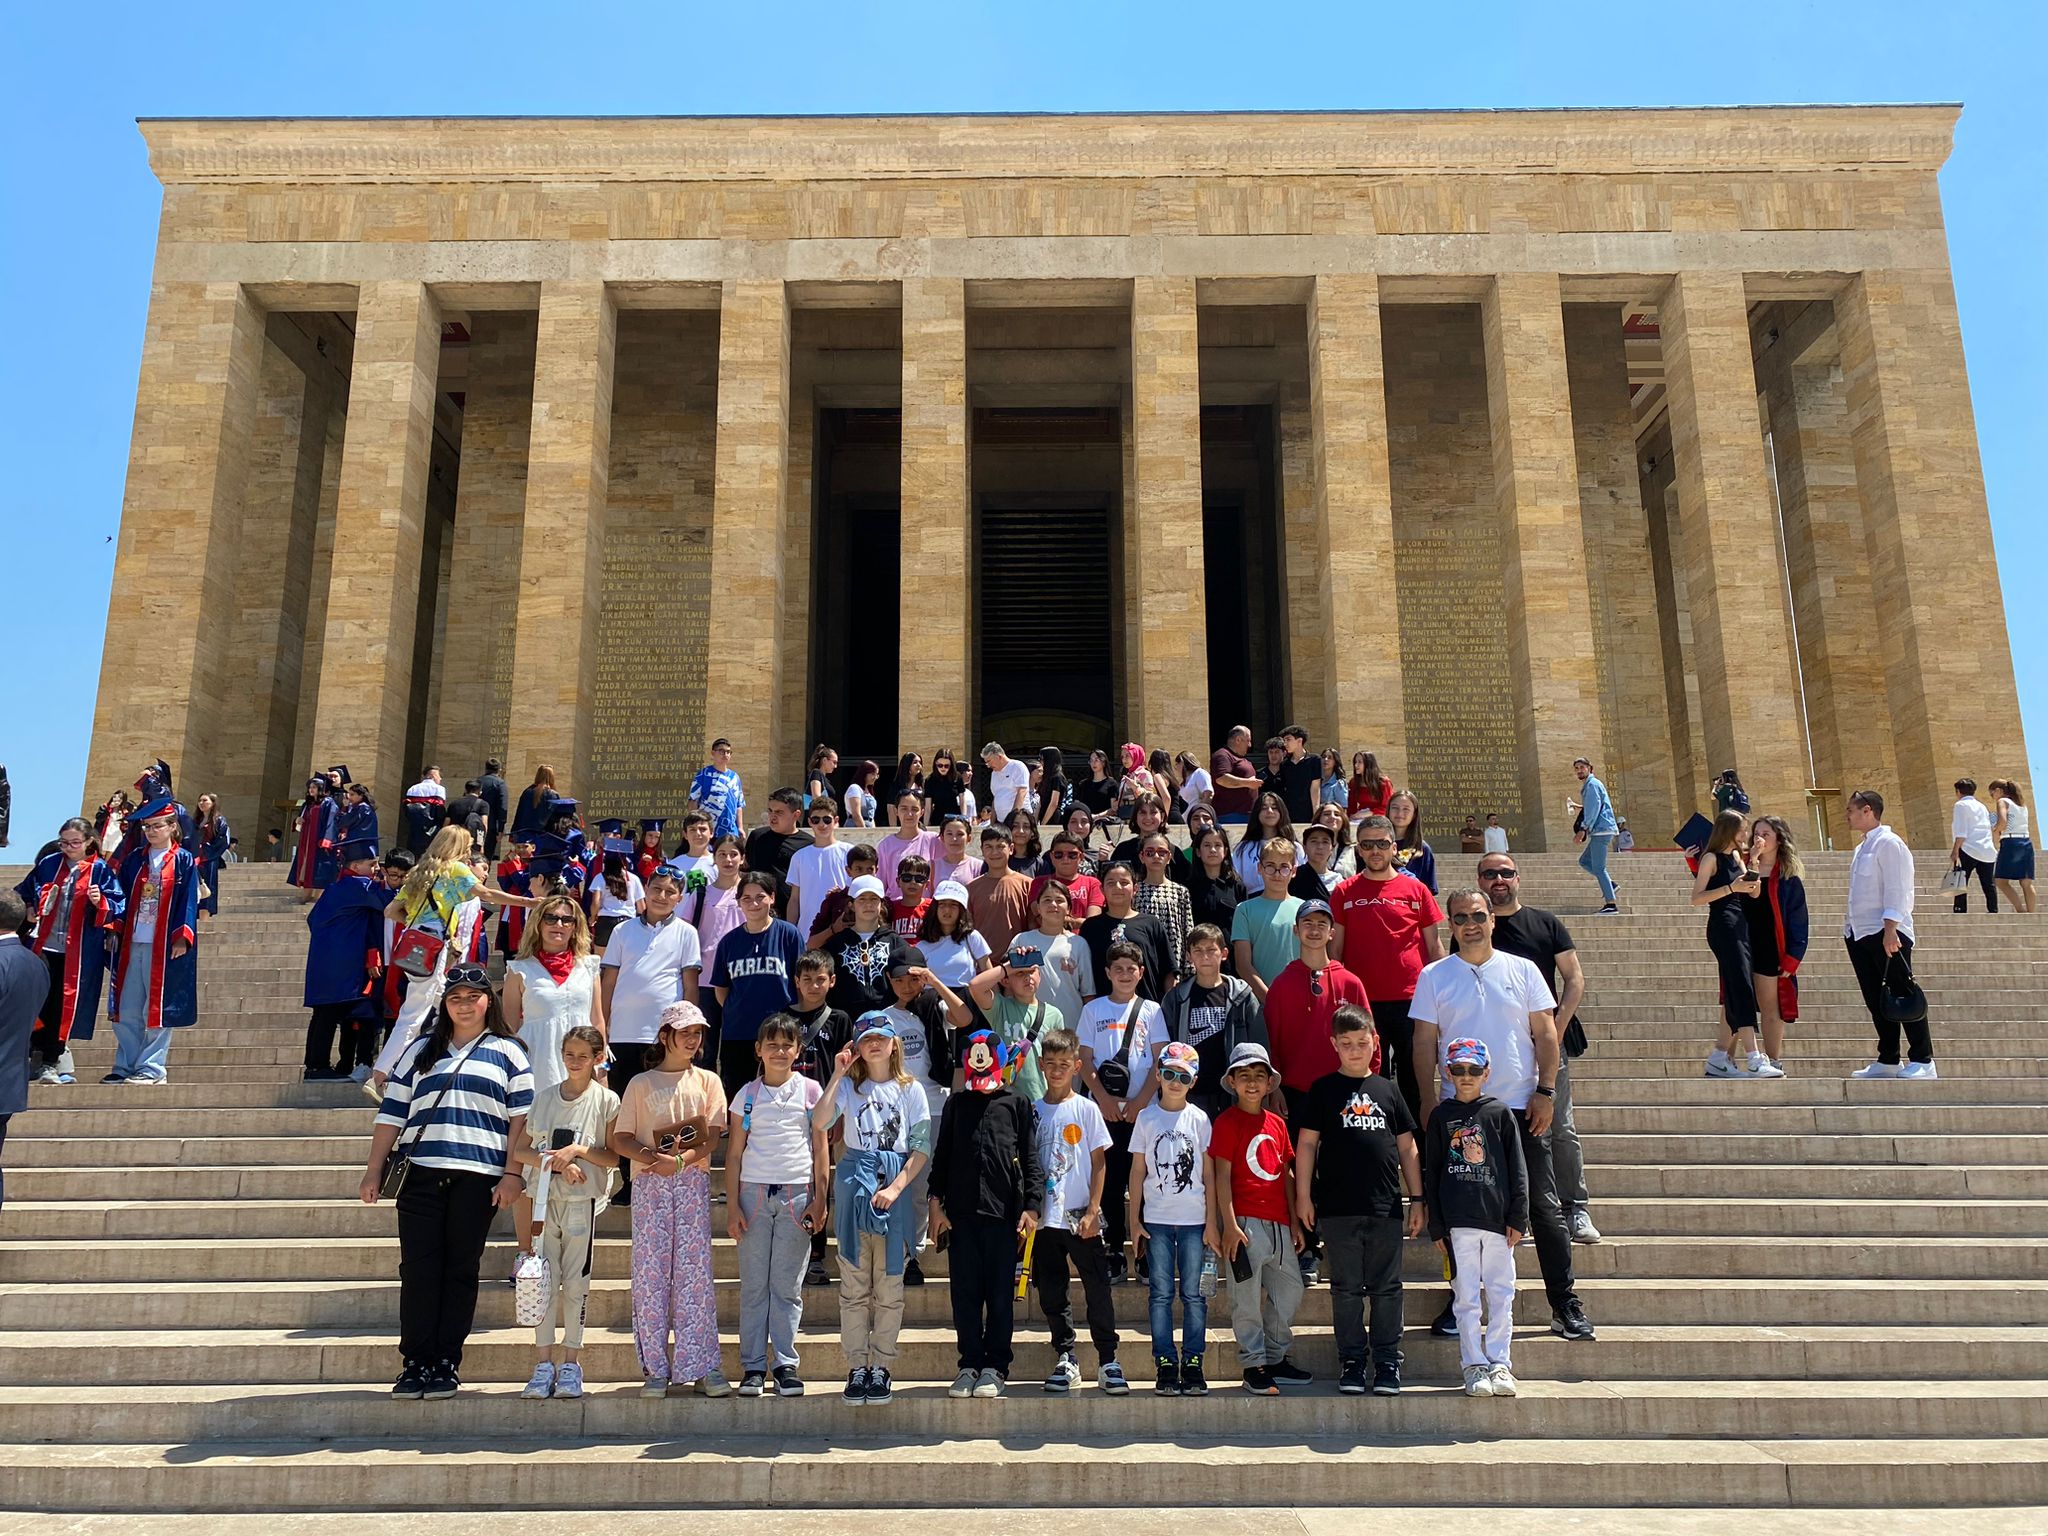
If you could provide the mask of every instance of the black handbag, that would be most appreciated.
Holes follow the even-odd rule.
[[[396,1199],[402,1190],[411,1165],[410,1148],[425,1128],[426,1119],[423,1115],[415,1126],[409,1113],[407,1126],[386,1158],[380,1180],[380,1198]],[[431,1103],[435,1106],[453,1083],[457,1068],[486,1036],[481,1035],[455,1058],[450,1067],[448,1079],[436,1093]]]
[[[1897,1025],[1909,1025],[1921,1023],[1926,1019],[1928,1010],[1925,993],[1914,978],[1906,953],[1902,950],[1888,958],[1881,990],[1880,1009],[1885,1021]]]
[[[1126,1010],[1123,1032],[1118,1051],[1111,1059],[1096,1066],[1096,1075],[1105,1092],[1118,1099],[1128,1098],[1131,1087],[1130,1055],[1135,1031],[1133,1021],[1143,1000],[1134,998]]]

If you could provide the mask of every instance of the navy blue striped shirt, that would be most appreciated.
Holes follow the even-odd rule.
[[[454,1047],[420,1074],[417,1063],[426,1043],[425,1037],[409,1050],[388,1082],[376,1124],[398,1126],[412,1162],[422,1167],[500,1175],[505,1171],[512,1119],[527,1113],[533,1101],[533,1080],[528,1056],[517,1038],[485,1037],[466,1050]],[[416,1122],[411,1111],[417,1103],[422,1115]]]

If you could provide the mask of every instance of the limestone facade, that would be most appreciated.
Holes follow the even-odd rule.
[[[1798,826],[1808,787],[1879,786],[1916,842],[1943,841],[1948,779],[2020,772],[2025,760],[1936,186],[1953,107],[1478,113],[677,120],[146,121],[142,132],[165,195],[86,799],[166,755],[187,795],[213,788],[245,825],[270,824],[312,766],[346,761],[388,807],[427,759],[457,784],[496,754],[516,786],[544,761],[593,814],[674,814],[710,735],[730,736],[754,797],[799,775],[820,719],[851,722],[842,748],[868,755],[978,747],[991,666],[1009,666],[1001,717],[1019,722],[1019,658],[1069,680],[1094,667],[1110,713],[1070,750],[1130,740],[1205,756],[1238,708],[1260,736],[1295,718],[1344,757],[1365,748],[1420,795],[1440,849],[1466,811],[1500,811],[1518,848],[1563,847],[1572,756],[1594,756],[1643,844],[1660,844],[1724,766]],[[1046,635],[989,634],[980,620],[989,574],[1045,596]],[[1622,325],[1653,317],[1658,376],[1643,374]],[[1064,564],[1011,532],[1037,521],[1081,553]],[[865,469],[894,433],[900,473],[886,484]],[[1044,699],[1045,729],[1074,718],[1074,699]]]

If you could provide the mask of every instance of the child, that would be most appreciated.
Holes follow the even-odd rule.
[[[1305,1244],[1302,1232],[1294,1220],[1286,1186],[1293,1153],[1284,1118],[1263,1106],[1276,1081],[1265,1047],[1244,1042],[1233,1049],[1225,1079],[1237,1101],[1216,1119],[1208,1150],[1220,1256],[1231,1264],[1232,1319],[1247,1393],[1276,1396],[1280,1386],[1306,1384],[1313,1377],[1288,1359],[1293,1319],[1303,1294],[1303,1279],[1296,1256]]]
[[[832,958],[823,951],[813,950],[800,955],[792,971],[792,984],[797,999],[790,1013],[800,1032],[795,1070],[819,1084],[821,1091],[831,1078],[834,1057],[852,1042],[851,1024],[844,1012],[827,1004],[834,969]],[[824,1286],[832,1283],[824,1264],[828,1229],[822,1214],[813,1232],[809,1262],[803,1279],[806,1286]],[[829,1202],[829,1186],[821,1194],[821,1204]]]
[[[826,893],[806,934],[806,941],[813,947],[821,947],[835,934],[851,926],[852,917],[850,885],[854,880],[877,875],[878,853],[871,844],[857,844],[846,852],[846,883]]]
[[[1027,950],[1037,953],[1042,974],[1038,994],[1067,1028],[1078,1030],[1086,1000],[1096,993],[1094,959],[1088,942],[1068,926],[1073,904],[1067,886],[1054,878],[1040,888],[1033,905],[1036,928],[1018,932],[1009,944],[1012,951]]]
[[[916,943],[925,916],[932,904],[927,894],[931,874],[930,861],[915,855],[905,857],[898,866],[897,879],[903,896],[890,902],[891,924],[906,943]]]
[[[1116,1322],[1102,1229],[1102,1201],[1110,1136],[1101,1111],[1092,1100],[1075,1092],[1074,1079],[1081,1062],[1077,1036],[1063,1027],[1050,1030],[1038,1041],[1039,1062],[1046,1081],[1035,1124],[1038,1157],[1043,1169],[1043,1200],[1033,1258],[1032,1278],[1051,1333],[1055,1362],[1044,1383],[1045,1392],[1065,1394],[1080,1382],[1069,1288],[1069,1262],[1081,1279],[1092,1341],[1098,1353],[1098,1385],[1111,1396],[1128,1393],[1130,1387],[1117,1360]]]
[[[1518,1387],[1509,1365],[1515,1278],[1513,1250],[1528,1227],[1529,1200],[1527,1175],[1514,1113],[1483,1091],[1489,1070],[1489,1048],[1474,1038],[1451,1040],[1445,1054],[1456,1097],[1439,1103],[1428,1125],[1425,1186],[1432,1239],[1454,1261],[1453,1298],[1467,1396],[1515,1396]],[[1481,1291],[1489,1312],[1482,1341]]]
[[[1188,1101],[1198,1072],[1198,1052],[1185,1042],[1172,1042],[1160,1051],[1156,1069],[1157,1101],[1139,1110],[1132,1139],[1128,1194],[1131,1232],[1149,1255],[1150,1319],[1159,1395],[1208,1395],[1205,1372],[1207,1301],[1200,1288],[1206,1252],[1217,1248],[1217,1234],[1209,1209],[1203,1157],[1212,1137],[1208,1114]],[[1177,1288],[1182,1304],[1182,1339],[1178,1354],[1173,1341],[1173,1300]]]
[[[1040,957],[1037,952],[1021,945],[1008,951],[1002,964],[979,972],[969,983],[969,999],[1003,1044],[1006,1076],[1026,1098],[1035,1102],[1043,1097],[1047,1086],[1040,1058],[1042,1042],[1050,1032],[1066,1028],[1066,1019],[1039,997]],[[968,1030],[974,1014],[958,1009],[951,1018],[956,1030]],[[953,1086],[958,1089],[963,1084],[957,1071]]]
[[[612,1150],[636,1165],[632,1215],[632,1312],[636,1348],[643,1377],[642,1397],[665,1398],[672,1383],[695,1383],[706,1397],[726,1396],[732,1389],[721,1369],[712,1264],[709,1166],[727,1115],[727,1098],[716,1074],[695,1065],[708,1025],[696,1004],[680,1000],[663,1008],[656,1038],[648,1050],[651,1067],[633,1078],[624,1091],[610,1140]]]
[[[805,814],[813,840],[810,846],[795,850],[790,863],[785,915],[807,941],[812,929],[812,924],[827,896],[851,883],[847,850],[837,841],[837,815],[835,803],[828,794],[814,799]]]
[[[525,1124],[529,1144],[515,1148],[515,1159],[527,1168],[539,1249],[551,1280],[549,1311],[534,1328],[539,1360],[522,1395],[530,1399],[582,1397],[584,1381],[578,1357],[582,1345],[596,1218],[608,1202],[619,1157],[609,1149],[612,1129],[620,1108],[619,1098],[593,1077],[606,1055],[605,1037],[592,1024],[572,1026],[563,1036],[560,1055],[565,1075],[561,1082],[536,1094]],[[557,1349],[554,1320],[560,1315],[563,1336]]]
[[[940,1242],[950,1244],[950,1287],[960,1371],[949,1397],[1001,1397],[1013,1358],[1014,1298],[1012,1280],[1020,1239],[1038,1225],[1033,1203],[1043,1184],[1032,1104],[1005,1084],[1001,1044],[991,1032],[980,1029],[969,1036],[961,1059],[966,1089],[946,1099],[931,1163],[929,1224]]]
[[[823,1095],[820,1084],[793,1071],[804,1032],[792,1015],[778,1011],[761,1024],[754,1045],[761,1071],[738,1095],[739,1120],[729,1139],[726,1166],[729,1234],[738,1245],[741,1291],[739,1396],[759,1397],[766,1387],[769,1343],[774,1346],[774,1389],[776,1396],[801,1396],[806,1389],[797,1374],[796,1332],[802,1313],[801,1278],[813,1234],[822,1231],[827,1160],[825,1132],[813,1124],[811,1113]]]
[[[1262,1005],[1271,981],[1300,955],[1294,923],[1301,901],[1289,891],[1297,865],[1295,843],[1288,837],[1273,837],[1260,848],[1255,872],[1263,883],[1261,894],[1242,900],[1234,911],[1231,931],[1233,971],[1249,984]]]
[[[911,944],[887,970],[892,1004],[883,1010],[896,1031],[902,1050],[904,1070],[926,1094],[928,1118],[936,1129],[947,1093],[955,1074],[953,1039],[948,1026],[952,1013],[967,1011],[964,1001],[928,971],[922,950]],[[924,1246],[929,1198],[927,1170],[909,1187],[917,1224],[912,1254],[904,1273],[905,1285],[922,1286],[926,1279],[917,1256]],[[901,875],[906,882],[912,878],[907,859]]]
[[[1126,1276],[1127,1192],[1130,1179],[1134,1123],[1157,1089],[1152,1077],[1152,1056],[1164,1039],[1160,1006],[1137,995],[1145,971],[1141,949],[1121,940],[1108,945],[1105,961],[1108,993],[1083,1007],[1078,1030],[1086,1084],[1108,1127],[1112,1142],[1106,1157],[1105,1214],[1107,1260],[1113,1284]]]
[[[900,1043],[887,1014],[876,1011],[861,1016],[854,1044],[835,1055],[833,1076],[812,1113],[814,1125],[821,1133],[843,1117],[845,1148],[835,1179],[836,1229],[841,1275],[841,1339],[850,1368],[842,1399],[853,1404],[887,1404],[893,1395],[892,1373],[904,1308],[903,1270],[912,1250],[916,1222],[905,1193],[929,1161],[932,1133],[925,1093],[904,1071]]]
[[[1408,1191],[1405,1237],[1419,1236],[1424,1221],[1414,1122],[1399,1091],[1373,1071],[1378,1039],[1369,1009],[1348,1004],[1336,1010],[1329,1027],[1339,1069],[1318,1079],[1303,1097],[1294,1194],[1295,1211],[1302,1226],[1320,1233],[1328,1254],[1333,1292],[1332,1309],[1340,1363],[1339,1393],[1356,1396],[1367,1392],[1367,1338],[1364,1321],[1365,1297],[1371,1297],[1371,1392],[1388,1397],[1401,1391],[1403,1192]]]

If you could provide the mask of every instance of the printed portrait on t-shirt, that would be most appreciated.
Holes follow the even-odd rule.
[[[1201,1150],[1194,1138],[1176,1127],[1171,1127],[1158,1134],[1150,1148],[1144,1149],[1148,1167],[1157,1171],[1162,1187],[1171,1194],[1183,1194],[1194,1189]]]
[[[901,1110],[895,1095],[885,1097],[863,1098],[855,1117],[855,1123],[862,1140],[872,1148],[893,1149],[901,1137],[903,1126]]]

